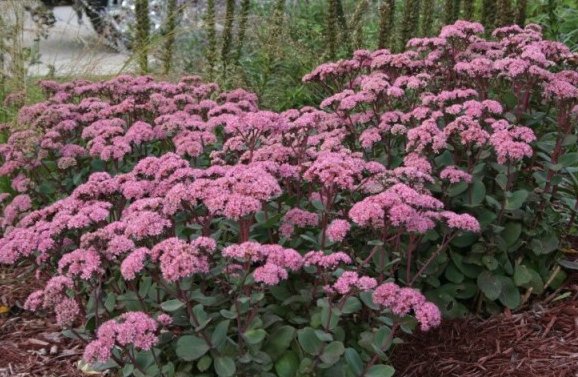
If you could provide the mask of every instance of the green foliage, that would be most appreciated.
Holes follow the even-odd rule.
[[[395,15],[396,7],[396,0],[382,0],[381,4],[379,8],[380,19],[379,28],[379,33],[378,48],[385,48],[389,46],[393,36]]]
[[[207,72],[209,80],[212,80],[217,58],[217,43],[216,28],[215,24],[216,20],[215,11],[215,0],[207,0],[207,7],[204,19],[205,30],[207,42],[207,47],[205,53],[208,65]]]
[[[223,78],[227,78],[227,69],[231,58],[230,54],[233,40],[233,24],[235,16],[235,10],[236,4],[235,0],[227,0],[226,5],[226,10],[224,22],[224,26],[222,39],[223,39],[222,45],[221,58],[223,73]]]
[[[136,24],[135,49],[141,73],[148,73],[148,52],[150,44],[149,36],[150,26],[148,3],[148,0],[136,0],[135,5]]]
[[[522,26],[526,24],[527,9],[528,1],[526,0],[517,0],[516,7],[516,23],[520,26]]]
[[[427,36],[431,35],[433,26],[434,16],[434,12],[435,0],[424,0],[420,3],[422,3],[422,8],[421,13],[422,11],[421,22],[421,36]]]
[[[490,30],[494,28],[496,21],[497,8],[496,4],[497,0],[482,0],[481,17],[480,22],[485,26],[486,30]]]
[[[164,37],[164,41],[162,54],[163,70],[163,74],[168,74],[171,70],[174,57],[173,58],[174,50],[175,36],[177,24],[177,13],[179,10],[177,6],[177,0],[168,0],[167,5],[167,18],[165,22],[163,33]]]
[[[353,30],[354,38],[353,46],[356,50],[362,48],[364,41],[364,17],[369,7],[369,0],[360,0],[357,5],[353,14],[351,22],[351,30]]]
[[[527,22],[541,24],[544,28],[545,34],[548,38],[558,40],[566,44],[572,51],[578,51],[578,7],[575,0],[561,0],[557,1],[545,0],[528,1],[527,18]]]
[[[237,64],[242,54],[243,49],[245,41],[250,9],[251,9],[251,0],[242,0],[241,5],[239,25],[238,29],[238,33],[236,43],[236,50],[235,61]]]
[[[318,103],[322,97],[311,88],[302,84],[300,78],[316,66],[328,60],[336,60],[348,57],[354,49],[388,48],[397,51],[403,51],[406,41],[414,37],[435,35],[443,25],[461,18],[481,22],[489,30],[498,25],[515,22],[523,25],[526,21],[526,8],[530,17],[529,21],[546,25],[549,34],[575,46],[578,35],[575,31],[578,18],[576,10],[567,5],[557,5],[553,11],[547,11],[546,0],[476,0],[472,1],[448,0],[381,0],[377,1],[331,0],[298,1],[286,6],[285,1],[279,0],[261,3],[241,0],[239,12],[231,13],[234,5],[229,1],[223,11],[216,8],[215,0],[208,0],[202,33],[189,29],[179,43],[189,45],[179,50],[181,55],[178,59],[186,63],[183,67],[185,71],[197,74],[201,73],[209,80],[217,80],[222,88],[244,87],[258,94],[264,106],[276,110],[284,110]],[[219,60],[216,53],[218,44],[222,47]],[[218,67],[224,74],[215,76],[214,72]],[[218,33],[215,25],[223,25],[223,31]],[[565,0],[558,3],[569,4],[574,0]],[[236,38],[232,34],[236,29]]]
[[[420,0],[408,0],[405,4],[403,12],[403,21],[400,36],[400,46],[403,48],[411,37],[415,35],[415,31],[418,30],[420,11]]]
[[[512,3],[512,0],[498,0],[497,5],[497,26],[502,26],[509,25],[514,23],[514,11]]]
[[[336,57],[337,41],[337,16],[338,0],[328,0],[328,5],[327,30],[326,30],[328,50],[328,58],[333,61]]]

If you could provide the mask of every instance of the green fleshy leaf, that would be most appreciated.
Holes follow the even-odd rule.
[[[515,210],[521,208],[526,200],[529,194],[530,193],[526,190],[521,189],[523,190],[518,190],[509,194],[509,196],[507,196],[506,201],[505,209],[510,210]]]
[[[303,350],[308,353],[312,355],[316,355],[320,353],[322,348],[322,342],[318,338],[316,334],[314,329],[307,326],[306,328],[298,330],[297,335],[299,343]]]
[[[193,335],[184,335],[177,340],[176,347],[176,352],[177,356],[183,360],[188,361],[193,361],[199,358],[209,351],[210,347],[209,346],[204,339],[197,337]]]
[[[283,354],[275,363],[275,371],[278,377],[295,377],[299,369],[300,361],[298,355],[294,351],[290,351]]]
[[[395,371],[395,370],[392,366],[379,364],[373,366],[367,370],[367,371],[364,375],[364,377],[390,377],[394,375]]]
[[[235,375],[236,370],[236,366],[234,361],[232,357],[226,356],[217,356],[214,361],[214,367],[216,372],[219,377],[230,377]]]
[[[502,287],[498,278],[488,271],[484,271],[478,276],[477,281],[478,286],[487,298],[493,301],[499,298],[502,291]]]

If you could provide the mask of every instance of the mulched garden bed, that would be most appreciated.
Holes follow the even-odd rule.
[[[82,348],[80,343],[62,336],[59,327],[53,324],[53,319],[40,317],[20,309],[29,294],[43,285],[44,281],[35,279],[30,267],[11,268],[3,266],[0,269],[0,377],[75,377],[86,376],[79,371],[75,365],[82,356]]]
[[[405,344],[398,346],[392,357],[398,376],[409,377],[492,377],[496,376],[517,377],[578,377],[578,283],[571,283],[566,291],[572,293],[567,298],[545,304],[536,304],[522,312],[501,314],[485,320],[471,317],[464,320],[445,321],[439,329],[410,337]],[[0,307],[10,308],[9,312],[0,314],[0,377],[16,376],[21,377],[74,377],[87,376],[77,369],[76,364],[82,355],[82,345],[62,336],[51,318],[44,318],[17,309],[31,292],[42,286],[43,281],[35,280],[29,268],[1,268],[0,273]],[[545,300],[548,301],[560,296],[560,291]]]
[[[515,314],[507,312],[484,320],[477,318],[444,322],[440,328],[425,334],[416,334],[396,349],[393,355],[393,363],[399,376],[408,377],[535,377],[578,377],[578,285],[570,285],[571,295],[565,299],[547,304],[536,304],[524,311]]]

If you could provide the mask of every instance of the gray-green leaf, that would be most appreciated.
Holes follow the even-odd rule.
[[[220,356],[215,358],[214,365],[216,372],[219,377],[230,377],[234,375],[236,371],[235,361],[231,357],[225,356]]]
[[[378,364],[380,365],[375,365],[368,369],[368,370],[364,375],[364,377],[390,377],[394,375],[395,371],[396,370],[392,367],[387,365]]]
[[[210,348],[204,339],[191,335],[185,335],[180,337],[176,344],[176,353],[178,357],[186,361],[192,361],[197,359],[204,355]]]
[[[492,300],[496,300],[500,296],[502,288],[499,279],[490,272],[488,271],[483,271],[478,277],[477,282],[478,286],[488,299]]]

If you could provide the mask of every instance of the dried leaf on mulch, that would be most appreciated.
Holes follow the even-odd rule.
[[[445,322],[440,328],[425,334],[417,334],[395,350],[392,359],[399,376],[410,377],[545,377],[578,377],[578,293],[578,287],[574,287],[573,297],[552,303],[546,306],[538,304],[520,313],[505,313],[483,320],[476,318]]]

